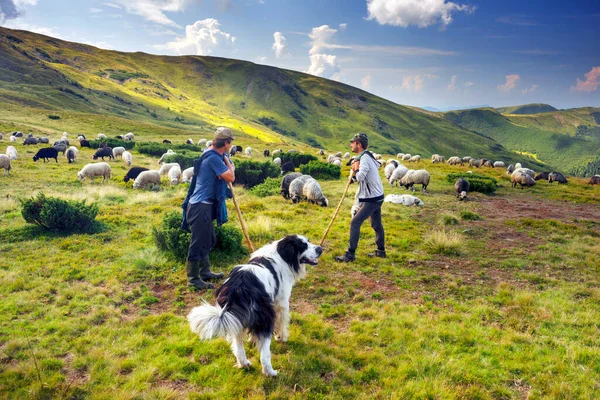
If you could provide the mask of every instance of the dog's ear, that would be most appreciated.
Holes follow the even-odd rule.
[[[306,243],[296,235],[289,235],[284,238],[278,242],[277,247],[277,251],[285,262],[289,264],[295,273],[298,273],[300,269],[299,260],[299,255],[303,253],[308,247]]]

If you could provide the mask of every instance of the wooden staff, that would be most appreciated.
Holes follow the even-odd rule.
[[[251,241],[246,230],[246,229],[238,203],[237,203],[232,184],[231,182],[228,182],[228,185],[231,191],[232,195],[232,199],[236,209],[243,233],[245,237],[246,241],[251,252],[255,251]]]
[[[322,247],[328,233],[334,221],[337,216],[350,185],[352,181],[352,179],[354,175],[354,171],[352,169],[350,175],[342,196],[333,216],[321,240],[320,245]]]

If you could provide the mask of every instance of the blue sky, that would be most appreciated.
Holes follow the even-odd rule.
[[[353,85],[400,104],[442,108],[482,105],[501,106],[539,102],[548,103],[560,108],[600,105],[600,3],[591,1],[489,0],[452,2],[440,0],[135,0],[0,0],[0,26],[29,30],[68,40],[120,51],[173,55],[195,54],[228,57],[305,72]]]

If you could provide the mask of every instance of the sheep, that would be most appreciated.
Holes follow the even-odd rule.
[[[332,163],[332,165],[335,165],[341,167],[342,163],[340,159],[335,159]]]
[[[98,139],[106,139],[107,137],[106,135],[102,133],[98,133],[97,138]]]
[[[516,163],[515,165],[515,169],[517,169],[522,168],[522,167],[521,163]]]
[[[433,164],[438,163],[444,163],[446,162],[445,157],[438,154],[433,154],[431,159]]]
[[[116,159],[117,157],[121,156],[122,159],[122,154],[127,150],[123,147],[116,147],[112,149],[112,153],[114,158]]]
[[[46,137],[41,137],[37,139],[39,144],[49,144],[49,139]]]
[[[475,159],[471,158],[469,161],[469,165],[472,166],[479,168],[479,167],[483,166],[483,165],[486,160],[482,158],[483,159]]]
[[[454,188],[457,194],[457,199],[458,197],[461,201],[466,199],[469,191],[470,186],[469,182],[465,179],[461,177],[455,183]]]
[[[320,149],[319,151],[319,155],[324,155],[325,151],[324,153],[324,149]]]
[[[33,157],[33,161],[35,162],[40,159],[44,159],[44,163],[45,162],[49,161],[50,158],[54,158],[57,164],[58,155],[58,151],[54,147],[50,147],[48,148],[43,148],[39,150],[38,151]]]
[[[79,141],[84,140],[86,139],[85,135],[81,134],[80,133],[77,137],[77,138]]]
[[[406,161],[411,160],[409,159],[413,156],[410,154],[404,154],[401,159],[403,160],[401,161]]]
[[[273,159],[273,163],[277,166],[280,167],[282,162],[281,159],[282,158],[276,157],[277,158]]]
[[[384,202],[387,202],[395,204],[400,204],[408,206],[423,206],[424,202],[418,198],[414,196],[406,194],[401,195],[397,194],[389,194],[384,198]]]
[[[346,159],[350,159],[351,156],[349,152],[345,152],[343,158]]]
[[[548,179],[550,172],[540,172],[534,176],[534,180],[536,181],[541,180],[548,180]]]
[[[92,157],[96,161],[100,156],[104,162],[104,157],[109,157],[109,160],[115,159],[112,152],[112,148],[108,147],[104,147],[106,148],[99,148],[96,152]]]
[[[400,181],[408,171],[407,167],[401,164],[399,164],[397,168],[393,171],[389,179],[389,182],[392,187],[396,182],[400,182]]]
[[[124,136],[124,140],[126,141],[130,141],[134,140],[134,134],[131,132],[130,132],[125,135]]]
[[[590,185],[600,184],[600,175],[595,175],[591,177],[588,183]]]
[[[78,155],[78,149],[74,146],[70,146],[65,153],[65,157],[67,158],[68,162],[69,163],[73,163]]]
[[[64,141],[60,140],[60,141],[55,142],[53,146],[51,146],[57,150],[57,151],[62,153],[64,154],[67,148],[68,146],[69,148],[69,144]]]
[[[266,149],[263,152],[263,156],[265,157],[269,157],[270,155],[270,150]]]
[[[557,172],[551,172],[548,177],[548,182],[551,183],[555,181],[559,183],[560,184],[567,184],[568,182],[564,174]]]
[[[122,135],[118,135],[114,137],[121,140],[123,140],[123,136]]]
[[[457,164],[463,165],[464,162],[463,161],[460,157],[454,156],[451,157],[447,160],[449,161],[447,161],[449,165],[459,165]]]
[[[298,203],[303,195],[303,188],[306,181],[310,178],[313,178],[309,175],[301,175],[293,180],[290,184],[289,189],[289,194],[291,199],[294,203]]]
[[[212,140],[208,140],[205,145],[206,148],[208,148],[212,146]],[[237,146],[236,149],[238,152],[242,151],[240,150],[241,146]]]
[[[168,148],[167,152],[162,155],[158,161],[158,164],[162,164],[164,161],[164,159],[168,156],[176,154],[173,150],[169,149]]]
[[[122,154],[122,159],[127,166],[131,166],[133,157],[131,153],[127,151],[124,151]]]
[[[391,164],[386,165],[384,169],[384,173],[386,180],[389,180],[393,172],[396,168],[396,167],[393,163],[389,163]]]
[[[382,160],[382,156],[380,154],[374,153],[374,156],[375,160]]]
[[[290,197],[289,192],[289,188],[292,181],[297,178],[301,176],[302,176],[302,174],[297,172],[293,172],[285,176],[282,180],[281,186],[281,190],[280,192],[284,199],[289,199]]]
[[[18,154],[16,148],[13,146],[8,146],[5,152],[6,155],[12,160],[16,160],[18,156]]]
[[[518,172],[523,173],[529,176],[533,179],[535,175],[535,173],[533,170],[525,168],[518,168],[513,171],[513,175]]]
[[[272,155],[276,155],[282,153],[282,149],[277,149],[273,151],[272,154]]]
[[[138,177],[140,173],[144,171],[148,171],[148,168],[142,167],[131,167],[124,177],[124,182],[128,182],[129,180],[134,179],[134,180]]]
[[[297,153],[298,151],[294,149],[290,149],[286,152],[289,153]]]
[[[194,143],[193,139],[189,138],[189,140],[188,138],[185,144],[192,145],[194,145]]]
[[[84,139],[81,139],[80,142],[80,147],[82,148],[84,147],[91,148],[89,141]]]
[[[501,161],[496,161],[493,163],[493,167],[498,168],[503,168],[505,167],[505,163]]]
[[[516,167],[512,164],[510,164],[507,168],[506,174],[510,175],[511,174],[514,172],[515,168]]]
[[[517,184],[521,184],[521,188],[522,190],[524,186],[526,186],[530,187],[535,185],[535,180],[529,175],[523,172],[521,172],[522,168],[518,170],[515,170],[511,176],[511,179],[512,187],[515,188]]]
[[[38,144],[38,139],[37,139],[34,137],[28,137],[24,140],[23,145],[34,145]]]
[[[207,139],[202,138],[202,139],[199,140],[197,144],[199,146],[206,146]]]
[[[159,170],[160,176],[167,175],[170,169],[176,166],[180,168],[181,168],[179,164],[177,163],[165,163],[167,164],[163,164]]]
[[[303,197],[307,198],[308,202],[312,204],[317,204],[323,207],[328,207],[328,202],[327,198],[323,194],[321,188],[318,182],[314,178],[310,178],[306,180],[303,186]]]
[[[408,190],[414,191],[414,184],[422,184],[422,191],[425,192],[428,185],[430,181],[430,174],[425,170],[409,170],[403,177],[400,181],[400,185],[404,186]]]
[[[281,175],[285,175],[288,172],[295,172],[295,168],[293,163],[291,162],[285,162],[281,167]]]
[[[181,170],[180,166],[177,164],[168,170],[168,178],[172,186],[173,185],[177,185],[179,182],[181,178]]]
[[[63,132],[62,136],[63,138],[67,138],[68,136],[68,132]]]
[[[9,140],[11,141],[9,142],[16,142],[16,137],[11,135]]]
[[[396,169],[400,164],[397,160],[393,159],[391,159],[387,161],[386,166],[390,164],[393,164]]]
[[[142,171],[135,180],[133,186],[134,189],[145,188],[151,184],[154,190],[156,184],[160,186],[160,175],[159,171],[154,170]]]
[[[409,162],[420,162],[421,158],[421,156],[419,155],[414,155],[416,156],[412,156],[408,161]]]
[[[398,159],[402,159],[405,154],[403,153],[398,153],[397,156]]]
[[[245,152],[245,155],[250,156],[251,156],[252,150],[254,150],[250,147],[247,147],[244,152]]]
[[[92,182],[96,176],[103,176],[102,183],[103,183],[109,179],[111,174],[111,168],[109,164],[105,162],[100,162],[98,163],[90,163],[86,165],[79,171],[77,176],[79,180],[83,182],[86,177],[90,178]]]
[[[337,152],[335,155],[335,157],[337,157],[341,159],[343,155],[342,156],[342,152]]]
[[[23,137],[23,133],[19,131],[18,131],[11,133],[11,136],[13,136],[17,138],[19,138]]]
[[[171,144],[173,143],[169,140],[165,139],[161,142],[164,144]]]
[[[10,175],[11,168],[11,160],[7,155],[1,154],[0,155],[0,168],[5,170],[3,176]]]
[[[484,159],[483,167],[484,166],[491,168],[494,168],[493,162],[490,160]]]
[[[194,169],[194,167],[190,167],[182,171],[181,178],[181,182],[184,183],[190,183],[193,177]]]

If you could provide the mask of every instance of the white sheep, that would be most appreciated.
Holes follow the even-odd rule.
[[[282,149],[275,149],[277,150],[273,150],[272,155],[276,155],[282,153]]]
[[[133,186],[134,189],[145,188],[151,184],[154,189],[156,184],[160,186],[160,180],[161,176],[159,171],[154,170],[142,171],[135,180]]]
[[[245,153],[247,156],[251,156],[252,150],[254,150],[250,147],[248,147],[245,149]]]
[[[128,151],[124,151],[122,154],[122,159],[127,166],[131,166],[133,157],[132,158],[132,154]]]
[[[421,156],[419,155],[414,155],[416,156],[412,156],[408,161],[409,162],[420,162],[421,158]]]
[[[290,197],[294,203],[299,202],[303,195],[303,188],[306,181],[310,178],[313,178],[309,175],[303,175],[298,177],[291,182],[289,187],[289,191]]]
[[[159,170],[160,176],[167,175],[171,168],[175,167],[176,166],[180,168],[181,168],[178,163],[166,163],[168,164],[163,164]]]
[[[207,142],[207,139],[200,139],[198,142],[198,146],[205,146]]]
[[[65,154],[65,158],[66,157],[69,163],[72,163],[78,155],[78,150],[75,146],[71,146],[66,150]]]
[[[430,174],[425,170],[409,170],[403,177],[400,181],[400,185],[404,186],[407,190],[409,189],[414,191],[414,184],[422,184],[422,189],[424,193],[430,181]]]
[[[472,158],[474,157],[466,156],[462,158],[462,161],[465,163],[469,163],[471,159],[474,159]]]
[[[445,163],[445,157],[438,154],[433,154],[431,158],[433,164],[438,163]]]
[[[386,180],[390,181],[389,180],[393,172],[396,168],[396,166],[392,163],[390,163],[386,165],[384,169],[384,173]]]
[[[9,142],[16,142],[17,138],[16,137],[11,135],[9,140],[11,141]]]
[[[521,163],[516,163],[515,166],[515,170],[521,168],[522,168],[522,167]]]
[[[181,175],[181,182],[184,183],[188,183],[192,181],[194,171],[194,167],[191,167],[184,170],[183,171]]]
[[[128,141],[132,141],[134,138],[134,134],[131,132],[130,132],[125,135],[124,136],[124,140]]]
[[[501,168],[505,167],[505,163],[501,161],[495,161],[493,164],[494,167],[496,168],[500,167]]]
[[[374,153],[374,156],[375,160],[382,160],[382,156],[380,154]]]
[[[111,172],[111,168],[109,164],[104,162],[98,163],[90,163],[86,165],[79,171],[77,176],[80,181],[83,181],[87,176],[92,182],[96,176],[103,176],[102,183],[103,183],[110,178]]]
[[[303,186],[303,197],[306,197],[310,203],[317,204],[324,207],[328,207],[328,202],[327,198],[323,194],[321,188],[318,182],[314,178],[310,178],[306,180]]]
[[[113,156],[115,159],[119,156],[123,157],[122,156],[122,154],[127,150],[123,147],[114,147],[112,150]]]
[[[350,157],[351,156],[349,152],[347,152],[345,153],[343,158],[345,159],[349,159]]]
[[[400,181],[408,171],[407,167],[399,163],[398,167],[395,168],[390,177],[389,180],[390,185],[392,186],[397,182],[399,183]]]
[[[11,160],[7,155],[1,154],[0,155],[0,168],[5,170],[4,171],[4,176],[9,175],[10,175],[11,168]]]
[[[189,138],[188,140],[187,138],[186,144],[193,145],[194,143],[193,139]]]
[[[97,138],[98,139],[106,139],[107,137],[106,135],[102,133],[98,133]]]
[[[277,157],[274,160],[273,158],[273,163],[279,167],[280,167],[282,162],[281,158]]]
[[[336,158],[332,163],[334,165],[341,167],[342,163],[340,159]]]
[[[342,152],[337,152],[335,155],[335,157],[342,158]]]
[[[173,185],[177,185],[179,182],[181,178],[181,170],[180,166],[177,164],[168,170],[168,178],[172,186]]]
[[[162,155],[158,161],[158,164],[162,164],[164,161],[164,159],[168,156],[176,154],[173,150],[169,149],[168,148],[167,152]]]
[[[397,156],[398,159],[402,159],[405,154],[403,153],[398,153]]]
[[[13,146],[8,146],[5,152],[6,155],[12,160],[16,160],[18,156],[18,154],[16,148]]]
[[[324,155],[324,149],[320,149],[319,151],[319,155]],[[1,136],[0,138],[1,140]]]
[[[212,140],[208,140],[205,145],[207,149],[208,148],[211,146],[212,146]]]
[[[85,136],[83,135],[78,135],[77,139],[80,141],[83,140],[85,140]]]
[[[409,159],[413,156],[411,154],[407,153],[408,154],[404,154],[401,159],[403,160],[401,161],[406,161],[411,160]]]
[[[388,202],[396,204],[400,204],[408,206],[416,205],[414,206],[420,206],[424,205],[423,201],[416,197],[411,195],[405,194],[400,195],[398,194],[389,194],[384,198],[384,202]]]
[[[535,176],[535,172],[533,170],[526,168],[514,168],[516,169],[512,172],[511,176],[514,176],[521,173],[527,175],[528,175],[532,178],[536,177]]]
[[[449,165],[458,165],[458,164],[462,165],[463,163],[463,162],[461,158],[456,156],[453,156],[449,158],[447,162],[448,162]]]

